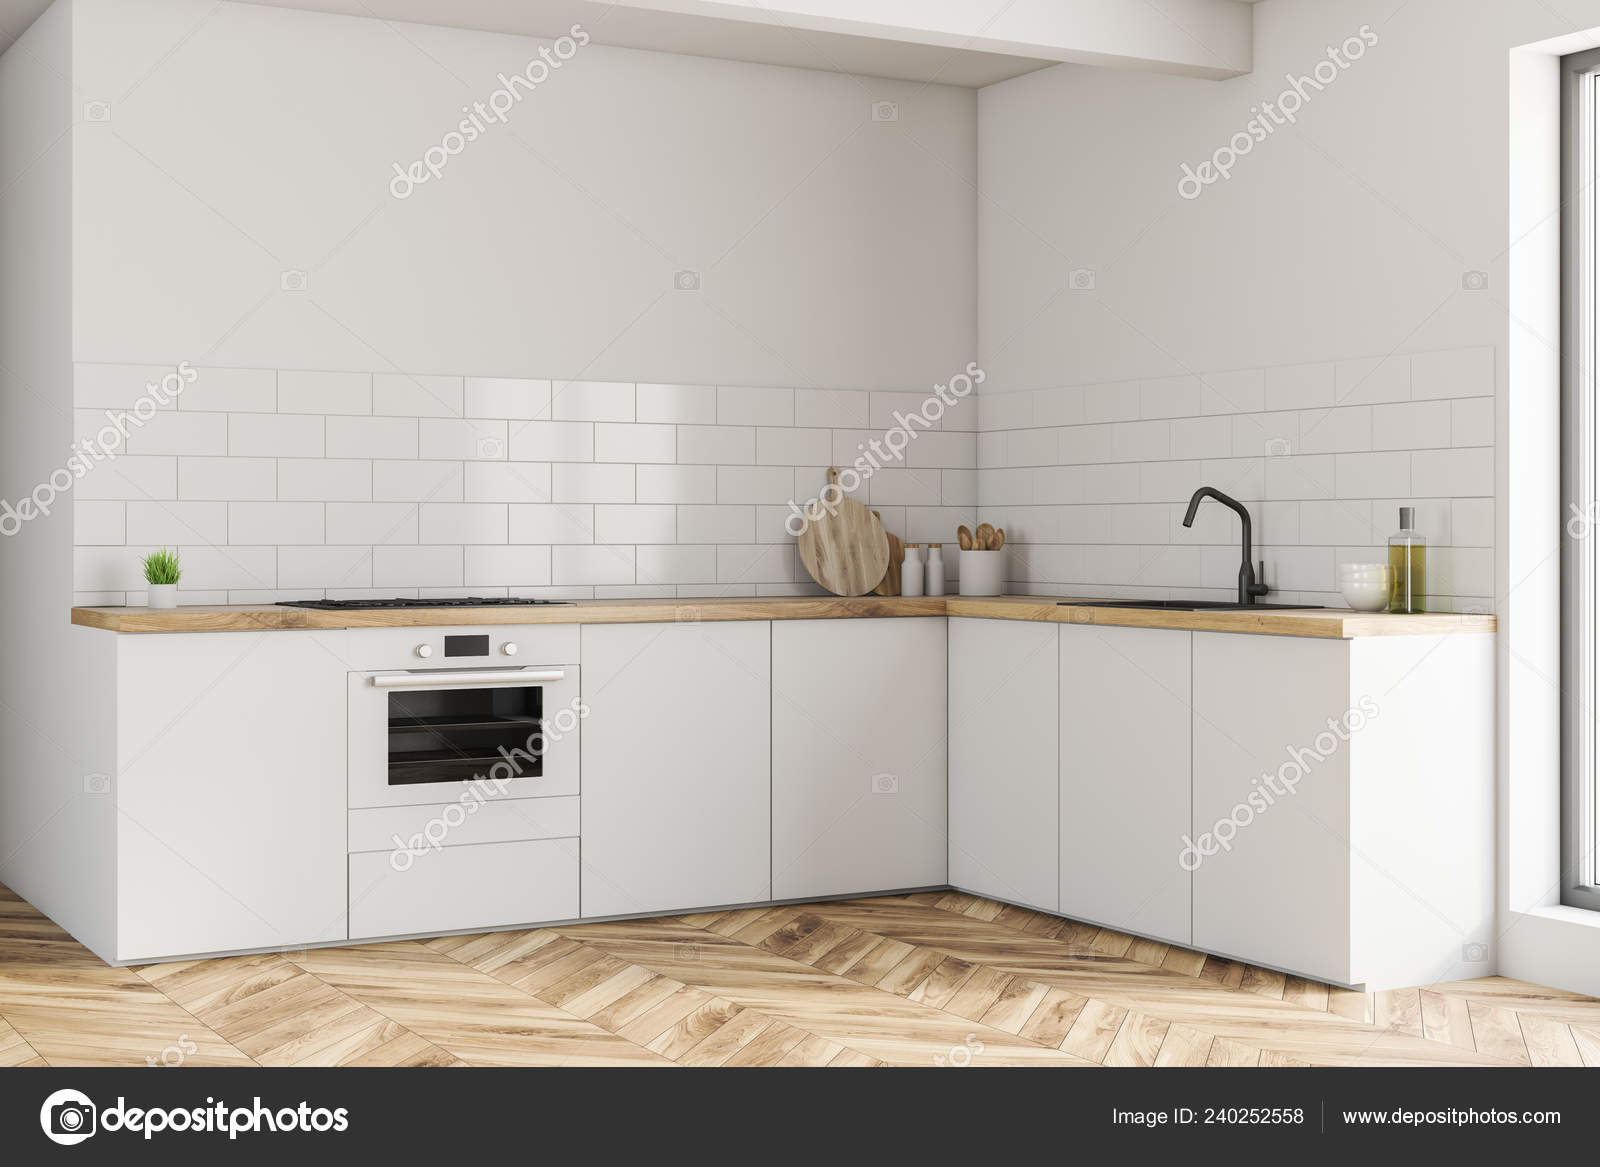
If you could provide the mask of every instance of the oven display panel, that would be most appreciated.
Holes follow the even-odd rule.
[[[446,635],[444,639],[444,657],[458,657],[487,656],[490,651],[490,639],[488,635]]]

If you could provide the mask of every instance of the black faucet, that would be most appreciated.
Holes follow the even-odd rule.
[[[1207,486],[1199,489],[1192,495],[1183,523],[1184,528],[1192,527],[1199,505],[1204,498],[1210,497],[1231,508],[1239,515],[1242,525],[1242,561],[1238,579],[1238,602],[1242,605],[1253,605],[1257,597],[1267,594],[1270,590],[1264,582],[1258,582],[1256,573],[1252,567],[1252,548],[1251,543],[1252,521],[1247,508],[1240,502],[1214,488]],[[1265,575],[1263,559],[1261,563],[1261,577]]]

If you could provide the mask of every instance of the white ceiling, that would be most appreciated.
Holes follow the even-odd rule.
[[[1109,38],[1132,43],[1107,49],[1099,43],[1065,44],[1078,38],[1058,35],[1047,44],[965,35],[920,18],[939,4],[917,13],[919,28],[865,20],[856,14],[872,6],[846,7],[850,17],[797,15],[795,10],[775,12],[781,0],[469,0],[243,0],[270,6],[545,37],[560,35],[581,22],[597,43],[619,46],[973,87],[986,85],[1064,61],[1161,69],[1207,76],[1232,76],[1249,66],[1212,68],[1221,58],[1194,60],[1191,52],[1200,41],[1192,29],[1215,19],[1215,12],[1233,7],[1230,0],[1174,0],[1192,19],[1177,39],[1183,49],[1155,46],[1141,54],[1139,32]],[[0,45],[14,39],[47,8],[51,0],[0,0]],[[1080,9],[1091,14],[1082,24],[1105,23],[1136,25],[1156,11],[1154,5],[1134,6],[1107,19],[1092,0],[1069,12],[1073,0],[1050,0],[1071,26]],[[974,18],[993,13],[984,23],[998,25],[1012,7],[973,2]],[[1171,17],[1162,15],[1155,41],[1181,27]]]

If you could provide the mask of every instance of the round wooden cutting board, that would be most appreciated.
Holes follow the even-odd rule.
[[[798,552],[801,562],[814,580],[827,591],[840,596],[858,596],[868,594],[883,580],[889,565],[889,542],[880,520],[863,504],[842,495],[832,508],[818,504],[814,513],[807,512],[804,528],[798,537]],[[838,484],[838,468],[829,468],[829,483]]]

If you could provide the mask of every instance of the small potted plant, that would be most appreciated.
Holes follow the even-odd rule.
[[[142,558],[143,571],[148,587],[148,606],[154,608],[173,608],[177,606],[177,584],[182,573],[177,551],[162,548]]]

